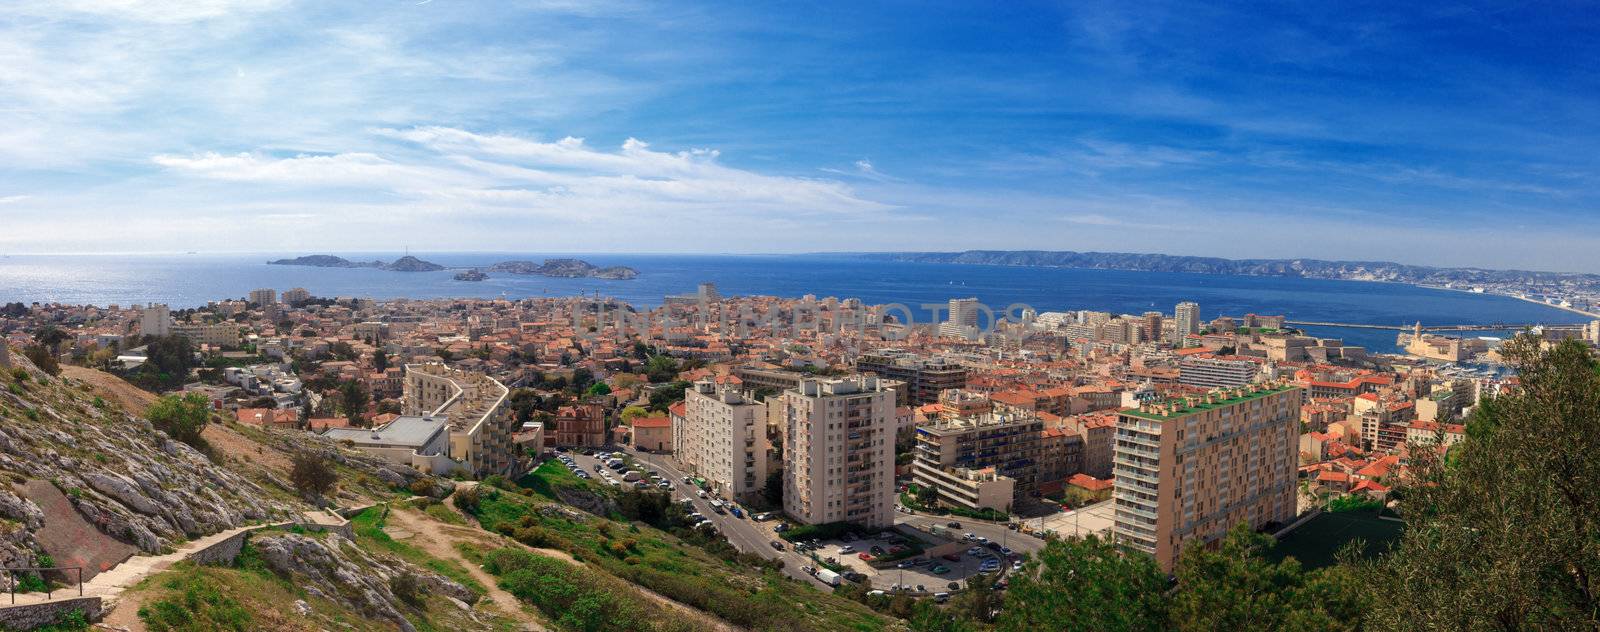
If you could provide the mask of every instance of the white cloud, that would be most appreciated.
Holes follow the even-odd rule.
[[[11,195],[9,196],[0,196],[0,205],[17,203],[29,199],[30,196],[26,195]]]

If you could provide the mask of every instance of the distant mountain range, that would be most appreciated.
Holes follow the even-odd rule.
[[[1524,287],[1558,285],[1570,288],[1600,288],[1600,275],[1590,274],[1468,268],[1446,268],[1410,265],[1380,261],[1332,261],[1312,259],[1232,259],[1154,254],[1099,252],[970,250],[961,252],[864,253],[867,258],[898,261],[1095,269],[1291,277],[1392,282],[1422,285],[1515,285]]]
[[[587,277],[618,280],[634,279],[639,275],[635,269],[624,266],[599,267],[583,260],[567,258],[544,259],[543,264],[537,264],[531,261],[519,260],[500,262],[489,268],[489,272],[495,272],[568,278],[583,278]]]
[[[369,262],[355,262],[337,256],[325,255],[311,255],[288,259],[282,259],[266,262],[270,265],[288,265],[333,268],[368,268],[404,272],[427,272],[445,270],[444,266],[429,262],[410,256],[404,256],[391,263],[376,260]]]

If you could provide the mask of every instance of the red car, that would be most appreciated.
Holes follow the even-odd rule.
[[[941,556],[946,560],[954,562],[960,562],[961,558],[960,554],[956,553],[948,554]]]
[[[858,555],[858,558],[864,561],[868,561],[872,560],[874,556],[867,552],[863,552]]]

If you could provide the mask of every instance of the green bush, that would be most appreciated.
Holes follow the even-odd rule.
[[[155,632],[207,632],[219,630],[242,632],[252,629],[250,612],[231,597],[225,595],[214,581],[199,573],[180,573],[168,580],[164,587],[174,593],[146,603],[137,614],[149,629]]]
[[[878,529],[871,529],[847,522],[838,522],[814,525],[802,525],[791,528],[781,534],[782,538],[790,541],[816,539],[826,540],[842,538],[844,534],[853,532],[859,534],[876,533]]]

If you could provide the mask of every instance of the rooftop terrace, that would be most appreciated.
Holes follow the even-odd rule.
[[[1216,389],[1203,396],[1190,396],[1146,403],[1136,408],[1121,410],[1121,414],[1157,421],[1166,421],[1194,414],[1227,407],[1272,395],[1298,389],[1296,385],[1280,383],[1278,384],[1260,384],[1224,389]]]

